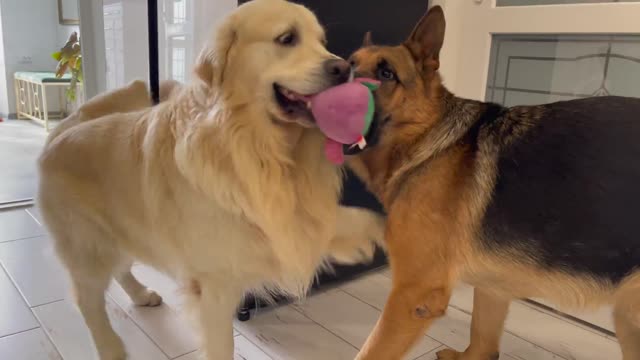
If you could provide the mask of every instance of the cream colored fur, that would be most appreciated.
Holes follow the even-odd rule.
[[[338,207],[342,171],[326,161],[323,151],[323,136],[305,121],[287,118],[280,113],[273,96],[274,81],[300,93],[315,93],[329,86],[321,67],[324,61],[333,57],[323,46],[323,31],[310,10],[281,0],[254,0],[234,11],[216,32],[216,37],[199,58],[195,68],[196,81],[183,86],[172,82],[163,84],[162,103],[151,109],[145,84],[137,82],[89,101],[53,131],[40,160],[39,204],[60,256],[70,273],[78,305],[91,332],[101,360],[126,359],[123,343],[111,328],[105,311],[104,292],[113,276],[137,305],[159,305],[161,297],[138,282],[129,271],[133,260],[146,263],[174,277],[192,296],[201,328],[202,348],[207,360],[233,358],[232,320],[238,303],[247,291],[278,290],[298,297],[304,294],[318,267],[329,257],[345,262],[361,261],[372,255],[372,240],[382,241],[383,219],[367,210]],[[285,48],[273,41],[283,32],[293,29],[300,38],[299,45]]]

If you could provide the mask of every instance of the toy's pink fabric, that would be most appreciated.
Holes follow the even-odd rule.
[[[343,145],[333,139],[327,138],[325,144],[325,155],[329,161],[335,164],[339,165],[344,162]]]
[[[350,144],[356,142],[361,134],[364,124],[365,115],[368,109],[369,93],[368,88],[357,82],[351,82],[333,87],[314,96],[311,101],[311,108],[315,119],[318,126],[325,135],[343,144]]]
[[[337,164],[342,164],[343,160],[342,144],[353,144],[360,140],[365,126],[365,120],[368,110],[370,90],[359,82],[379,83],[378,81],[364,78],[358,78],[351,82],[330,88],[316,95],[311,98],[311,110],[317,125],[328,138],[325,148],[325,152],[328,159]]]

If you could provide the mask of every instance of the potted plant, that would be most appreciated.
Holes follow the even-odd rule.
[[[69,72],[71,76],[71,80],[70,85],[66,92],[67,99],[73,103],[76,99],[76,90],[78,82],[83,82],[82,57],[79,37],[77,32],[73,32],[70,36],[65,46],[58,51],[53,53],[52,56],[58,63],[56,69],[56,77],[60,78]]]

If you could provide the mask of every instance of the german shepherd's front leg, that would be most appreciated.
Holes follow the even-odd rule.
[[[451,294],[450,287],[444,284],[433,283],[430,287],[425,284],[408,284],[395,285],[384,308],[382,315],[361,351],[355,359],[360,360],[399,360],[409,351],[411,347],[435,319],[445,314]]]
[[[433,321],[444,315],[449,302],[454,281],[453,254],[449,254],[449,247],[446,237],[447,231],[438,231],[433,228],[423,226],[423,221],[413,221],[411,214],[408,219],[400,212],[396,212],[398,218],[389,217],[386,234],[386,241],[393,277],[393,287],[380,319],[356,359],[361,360],[398,360],[402,358]]]

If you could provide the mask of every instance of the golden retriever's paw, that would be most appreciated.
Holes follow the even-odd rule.
[[[154,291],[150,290],[146,290],[143,292],[134,299],[132,299],[135,305],[140,306],[149,307],[153,307],[161,305],[163,300],[159,294]]]
[[[384,240],[385,221],[385,217],[367,209],[352,207],[339,207],[338,219],[336,235],[331,244],[330,254],[338,263],[347,264],[370,262],[372,259],[376,249],[375,244],[382,245]]]
[[[128,359],[126,351],[124,345],[122,341],[119,337],[115,337],[103,344],[105,346],[101,346],[99,352],[99,356],[100,360],[126,360]]]
[[[375,250],[375,246],[373,242],[364,243],[360,242],[358,247],[351,243],[344,243],[334,246],[330,255],[334,261],[340,264],[350,264],[367,263],[372,261]]]

